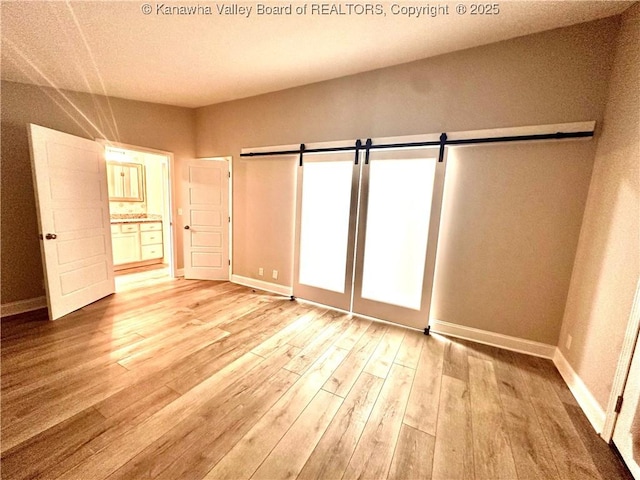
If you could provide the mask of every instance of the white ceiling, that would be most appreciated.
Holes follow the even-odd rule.
[[[456,2],[439,2],[449,6],[449,16],[410,18],[392,14],[391,7],[395,2],[382,2],[385,16],[351,15],[303,15],[257,16],[257,1],[235,3],[253,9],[249,17],[218,15],[216,8],[224,3],[205,0],[198,2],[167,1],[164,6],[211,6],[213,15],[173,16],[158,14],[156,8],[164,3],[151,0],[152,14],[143,15],[140,1],[1,1],[2,64],[0,73],[3,79],[138,100],[190,107],[197,107],[260,94],[398,64],[532,33],[618,14],[629,6],[630,2],[600,1],[499,1],[500,14],[483,16],[459,15],[455,11]],[[397,0],[401,6],[421,6],[429,3]],[[271,6],[290,4],[287,0],[262,2]],[[294,7],[313,2],[291,0]]]

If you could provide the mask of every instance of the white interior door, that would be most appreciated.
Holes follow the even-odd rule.
[[[28,129],[31,151],[31,157],[48,306],[50,319],[54,320],[110,294],[115,292],[106,168],[103,147],[96,142],[31,124]]]
[[[439,148],[420,148],[396,150],[371,150],[368,162],[363,165],[353,303],[353,312],[421,329],[428,326],[446,162],[446,154],[442,162],[438,162]]]
[[[297,214],[296,225],[296,244],[293,291],[295,296],[349,311],[351,301],[353,270],[353,249],[355,238],[355,224],[357,204],[357,193],[360,167],[355,162],[354,153],[332,153],[305,154],[302,166],[298,170]]]
[[[616,422],[613,437],[613,441],[618,449],[635,479],[640,480],[640,341],[637,341],[627,381],[624,392],[622,407]]]
[[[224,160],[193,160],[186,165],[183,174],[187,196],[187,204],[184,231],[184,271],[186,279],[229,280],[229,220],[228,196],[229,174],[228,163]]]

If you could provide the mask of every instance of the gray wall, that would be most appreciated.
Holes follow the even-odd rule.
[[[295,161],[238,160],[240,150],[244,147],[544,124],[602,119],[619,19],[612,18],[524,37],[389,68],[246,99],[197,109],[197,156],[234,155],[234,273],[258,279],[258,267],[281,272],[277,284],[292,285],[295,184]],[[558,338],[592,166],[595,141],[529,146],[462,149],[456,162],[462,166],[455,182],[449,174],[443,231],[447,244],[456,245],[455,249],[441,249],[432,314],[440,320],[556,345]]]
[[[640,3],[624,13],[622,26],[615,54],[615,59],[601,135],[598,143],[594,166],[562,329],[559,346],[563,354],[591,392],[602,408],[606,408],[640,272]],[[569,334],[572,338],[571,347],[566,347]]]

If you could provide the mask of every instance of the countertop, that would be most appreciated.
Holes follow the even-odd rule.
[[[144,216],[111,216],[110,221],[111,224],[134,223],[161,222],[163,218],[159,215],[146,215]]]

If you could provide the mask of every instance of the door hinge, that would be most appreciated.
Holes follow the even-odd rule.
[[[232,173],[228,172],[228,178],[231,178],[231,174]]]
[[[231,265],[231,261],[229,258],[228,263],[229,267]]]
[[[623,400],[623,396],[618,396],[616,402],[614,413],[620,413],[622,406]]]
[[[229,224],[231,220],[231,219],[229,215],[228,220]]]

